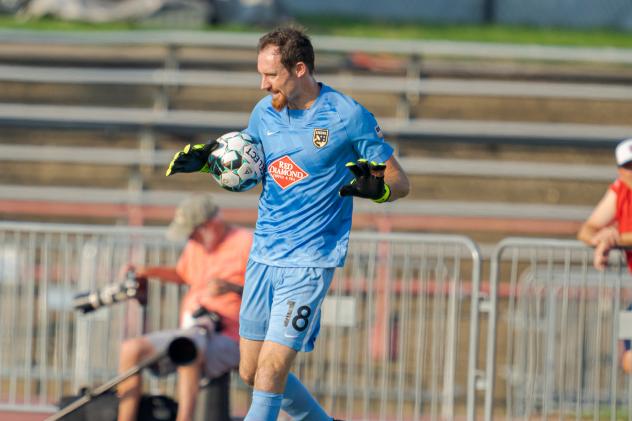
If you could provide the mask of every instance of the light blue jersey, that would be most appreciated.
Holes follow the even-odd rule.
[[[344,164],[363,158],[377,162],[385,162],[392,154],[393,150],[384,140],[381,130],[372,114],[351,98],[321,83],[320,95],[308,110],[283,110],[279,113],[271,106],[271,95],[263,99],[254,107],[246,132],[262,143],[267,167],[258,209],[258,216],[250,258],[257,262],[280,267],[331,267],[344,266],[352,217],[352,197],[339,197],[338,190],[354,178]]]

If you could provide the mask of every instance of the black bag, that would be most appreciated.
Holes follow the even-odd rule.
[[[139,408],[138,421],[176,421],[178,406],[177,402],[168,396],[160,395],[142,395]]]
[[[114,391],[109,391],[99,396],[95,397],[83,406],[62,418],[61,421],[117,421],[117,416],[119,399]],[[176,401],[167,396],[157,395],[142,395],[139,406],[138,421],[174,421],[176,418],[178,405]],[[84,396],[86,390],[82,390],[82,394],[62,397],[59,403],[59,408],[61,409]]]

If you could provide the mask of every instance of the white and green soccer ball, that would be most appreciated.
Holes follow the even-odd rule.
[[[262,148],[259,143],[255,143],[251,137],[247,134],[242,132],[231,132],[221,136],[217,139],[218,147],[213,150],[208,159],[209,172],[221,187],[227,190],[238,192],[249,190],[258,184],[263,177],[265,171],[264,156]]]

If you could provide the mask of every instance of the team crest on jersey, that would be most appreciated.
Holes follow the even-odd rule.
[[[293,161],[289,156],[285,155],[271,163],[268,167],[268,173],[272,178],[283,190],[300,181],[309,175]]]
[[[313,144],[319,149],[323,147],[328,143],[329,133],[328,129],[324,128],[315,128],[313,131]]]
[[[382,131],[379,125],[376,125],[374,129],[375,129],[376,134],[379,138],[383,138],[384,136]]]

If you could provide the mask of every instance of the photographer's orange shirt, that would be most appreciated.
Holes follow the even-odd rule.
[[[223,240],[210,252],[206,251],[199,243],[189,240],[182,253],[176,267],[177,274],[191,287],[182,301],[182,313],[192,313],[201,306],[222,316],[222,321],[224,328],[222,333],[236,340],[239,340],[239,314],[241,302],[241,295],[231,292],[216,296],[210,296],[208,286],[209,280],[218,279],[243,287],[247,263],[252,241],[252,231],[248,229],[239,227],[229,227]]]
[[[632,190],[620,179],[618,179],[610,185],[610,189],[616,194],[617,199],[616,203],[615,218],[618,224],[618,230],[620,234],[632,232]],[[628,267],[630,272],[632,272],[632,250],[625,250]]]

